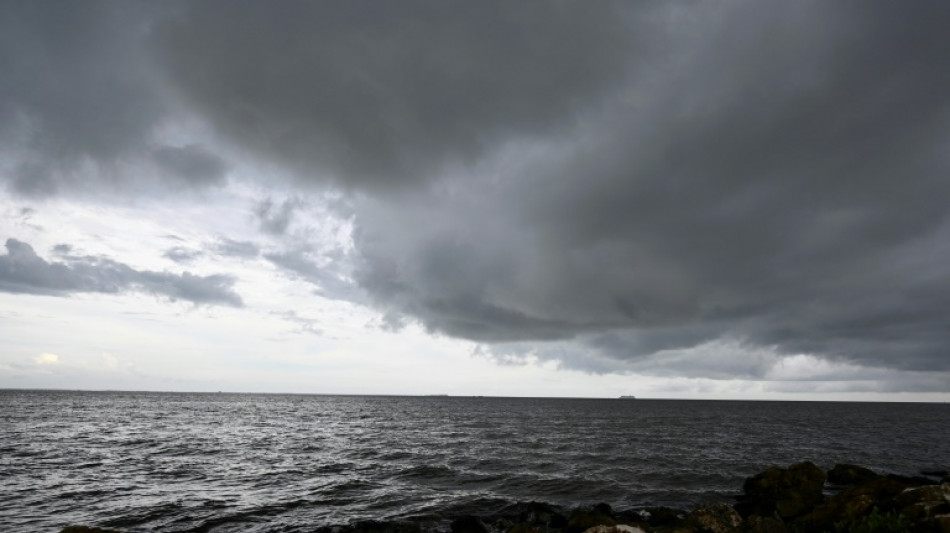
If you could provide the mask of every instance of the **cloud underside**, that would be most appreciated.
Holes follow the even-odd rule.
[[[225,275],[200,276],[185,272],[179,274],[138,270],[107,258],[88,256],[67,256],[66,262],[49,262],[38,256],[29,244],[10,238],[6,242],[7,255],[0,255],[0,292],[64,296],[78,293],[100,293],[113,294],[129,292],[139,292],[167,298],[173,301],[182,300],[196,304],[223,305],[239,307],[244,304],[239,295],[232,290],[235,278]]]
[[[99,181],[63,169],[78,160],[105,164],[140,159],[162,180],[200,188],[223,182],[231,164],[200,142],[167,143],[154,133],[185,110],[215,131],[216,141],[284,169],[300,191],[338,187],[351,203],[354,280],[392,325],[415,319],[433,331],[494,346],[500,354],[524,343],[558,347],[545,353],[579,368],[598,369],[604,360],[639,365],[671,352],[733,341],[782,354],[810,354],[848,364],[916,371],[950,371],[950,242],[948,158],[950,137],[950,78],[944,65],[950,5],[804,2],[781,6],[742,1],[677,4],[506,2],[205,2],[135,9],[108,3],[67,15],[21,6],[3,27],[5,76],[0,86],[0,133],[17,156],[2,176],[14,192],[41,197],[136,178],[120,173]],[[298,204],[261,198],[256,210],[262,232],[284,238]],[[325,284],[347,283],[324,274],[299,248],[264,258],[304,279]],[[90,264],[52,265],[35,258],[51,279],[74,280]],[[228,302],[228,281],[198,283]],[[256,255],[259,250],[234,241],[221,245],[236,255]],[[146,272],[126,282],[149,288]],[[186,249],[172,258],[188,260]]]

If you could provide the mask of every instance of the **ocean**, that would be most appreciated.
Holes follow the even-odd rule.
[[[4,390],[0,392],[0,530],[15,532],[57,532],[68,524],[87,524],[133,532],[300,532],[367,519],[385,520],[489,513],[513,501],[538,501],[568,507],[606,502],[616,509],[661,505],[687,509],[699,503],[733,500],[745,478],[771,466],[810,460],[827,469],[839,462],[856,463],[884,473],[912,475],[922,470],[950,468],[950,404],[785,402],[447,397],[415,397],[43,391]]]

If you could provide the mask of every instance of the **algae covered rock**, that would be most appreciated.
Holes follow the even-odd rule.
[[[738,533],[742,532],[743,519],[732,507],[724,503],[714,503],[698,507],[687,516],[686,523],[688,530],[698,533]]]

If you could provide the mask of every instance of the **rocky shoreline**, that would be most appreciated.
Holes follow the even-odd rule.
[[[605,504],[567,510],[541,502],[522,502],[509,505],[492,514],[448,517],[418,517],[395,521],[363,521],[341,526],[326,526],[315,528],[314,533],[651,533],[899,533],[950,533],[950,473],[942,470],[922,471],[918,477],[876,473],[858,465],[840,464],[826,472],[809,461],[782,468],[772,467],[745,480],[742,494],[731,504],[723,502],[700,506],[690,511],[661,507],[648,507],[618,511]],[[123,533],[114,530],[85,526],[68,526],[59,533]]]

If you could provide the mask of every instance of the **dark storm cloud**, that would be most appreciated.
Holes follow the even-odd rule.
[[[628,360],[732,337],[787,353],[803,352],[904,369],[950,370],[950,274],[942,265],[950,263],[950,182],[945,148],[950,140],[950,78],[943,66],[950,7],[935,4],[898,8],[889,4],[834,5],[803,3],[788,7],[734,4],[698,5],[670,21],[658,52],[638,58],[648,65],[630,83],[627,95],[598,114],[591,113],[568,135],[498,164],[499,180],[453,181],[451,186],[423,191],[408,205],[366,200],[356,219],[357,278],[380,304],[449,334],[485,342],[581,338],[573,351]]]
[[[330,175],[343,185],[389,188],[431,179],[454,163],[477,160],[505,138],[546,132],[549,128],[572,120],[572,114],[595,102],[607,85],[625,76],[624,69],[640,35],[629,26],[629,17],[617,2],[599,2],[596,10],[580,2],[504,1],[469,2],[414,0],[392,4],[366,1],[265,3],[250,1],[189,2],[186,13],[159,27],[157,42],[164,71],[182,98],[211,121],[224,134],[255,153],[287,163],[307,177]]]
[[[222,160],[206,150],[195,146],[150,148],[157,129],[170,115],[173,105],[163,94],[148,58],[145,39],[153,22],[168,15],[170,5],[147,2],[110,2],[93,0],[86,2],[53,3],[21,1],[4,1],[0,18],[0,127],[0,153],[9,164],[0,175],[13,193],[37,197],[81,191],[110,191],[150,179],[154,176],[122,165],[152,161],[160,170],[158,180],[200,187],[220,183],[225,170]]]
[[[0,255],[0,291],[12,293],[39,294],[57,296],[67,296],[74,293],[116,293],[134,291],[162,296],[174,300],[183,300],[198,304],[214,304],[241,307],[243,303],[239,295],[233,291],[234,278],[226,275],[197,276],[187,272],[181,274],[136,270],[126,265],[106,258],[87,256],[69,256],[65,262],[49,262],[38,256],[29,244],[10,238],[6,242],[7,255]]]

